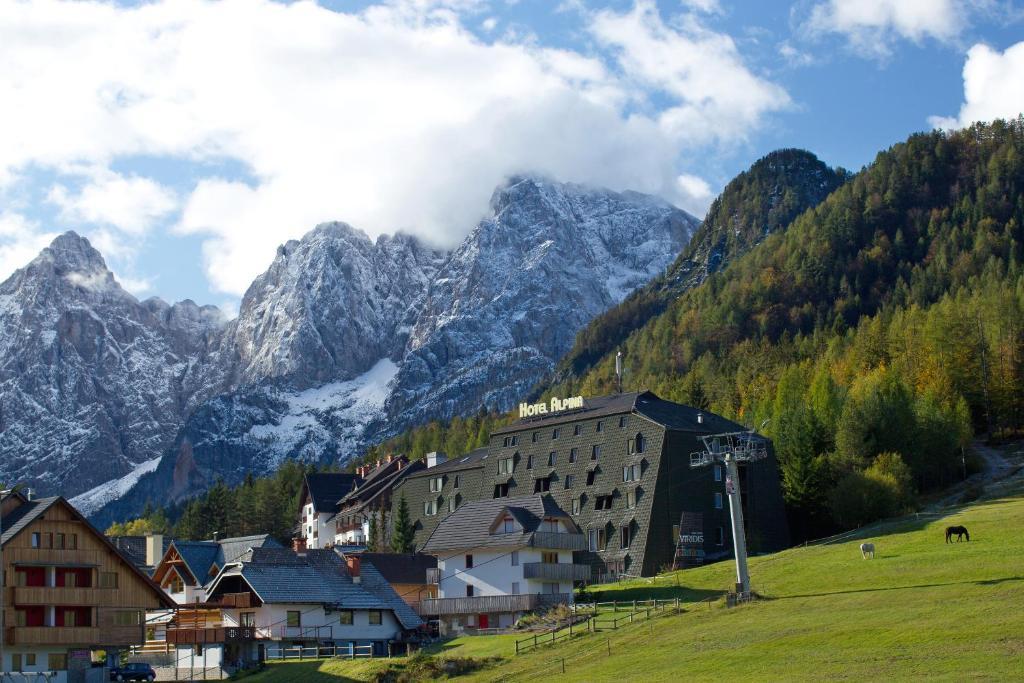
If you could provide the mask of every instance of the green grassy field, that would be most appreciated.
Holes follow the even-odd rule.
[[[1017,491],[997,500],[983,500],[939,517],[906,518],[845,542],[800,548],[750,560],[754,589],[766,599],[729,610],[720,601],[689,606],[687,612],[586,636],[515,657],[510,636],[460,638],[443,645],[436,657],[503,657],[502,661],[459,679],[472,680],[523,680],[555,677],[581,681],[663,681],[683,679],[778,680],[841,679],[1024,680],[1024,497]],[[721,594],[733,581],[733,563],[723,563],[603,589],[600,600],[680,597],[688,601]],[[386,661],[273,665],[251,681],[369,680],[388,666]],[[971,543],[946,545],[942,530],[949,524],[964,524],[971,531]],[[857,546],[864,540],[873,541],[878,549],[874,560],[862,560]]]

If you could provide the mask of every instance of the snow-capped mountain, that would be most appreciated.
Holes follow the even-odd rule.
[[[248,288],[236,320],[224,323],[215,308],[150,300],[140,303],[119,287],[86,240],[67,234],[0,287],[0,349],[15,349],[0,369],[0,475],[27,480],[48,491],[79,495],[74,502],[103,521],[138,510],[149,498],[158,503],[190,496],[221,478],[231,484],[249,471],[268,473],[285,458],[326,461],[351,457],[362,447],[425,420],[467,413],[484,406],[507,409],[552,368],[584,324],[670,265],[699,223],[695,218],[656,198],[525,177],[512,179],[493,194],[490,213],[453,252],[440,252],[405,234],[372,239],[344,223],[325,224],[280,248],[270,268]],[[62,253],[88,252],[81,265]],[[76,333],[60,321],[77,320]]]
[[[184,416],[219,387],[217,348],[225,321],[216,307],[200,307],[189,301],[172,305],[156,299],[140,302],[117,283],[100,254],[86,240],[71,232],[57,237],[37,258],[0,285],[0,475],[6,481],[25,481],[45,491],[73,494],[125,475],[157,457],[172,444]]]

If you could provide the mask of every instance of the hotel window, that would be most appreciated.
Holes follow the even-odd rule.
[[[368,615],[369,625],[382,625],[382,610],[369,610]]]
[[[603,432],[603,421],[599,421],[596,423],[596,427],[595,431],[601,433],[599,432]]]
[[[352,610],[342,610],[338,612],[338,621],[339,625],[354,625],[354,614]]]
[[[427,516],[432,516],[436,515],[437,511],[437,500],[429,500],[424,502],[424,514]]]
[[[596,475],[596,470],[591,469],[587,473],[587,485],[589,486],[594,484]]]
[[[723,503],[722,495],[719,491],[714,494],[714,507],[717,509],[722,509]]]
[[[595,501],[595,510],[612,510],[612,503],[613,495],[602,495],[600,496],[596,496]]]
[[[548,458],[548,466],[551,467],[555,466],[557,461],[557,452],[550,452]]]
[[[627,491],[626,496],[626,508],[631,509],[635,508],[637,503],[637,489],[634,488]]]
[[[245,627],[255,627],[256,623],[255,612],[241,612],[239,616],[239,620],[240,626]]]
[[[644,452],[645,448],[645,441],[642,434],[638,433],[635,437],[628,440],[627,445],[627,450],[630,455]]]
[[[430,488],[429,486],[431,492],[440,492],[443,487],[443,476],[441,477],[432,477],[430,480]]]
[[[554,428],[552,432],[552,440],[556,440],[559,438],[560,432],[560,428]]]
[[[569,489],[573,487],[574,480],[574,476],[571,474],[567,474],[564,479],[564,488]]]
[[[601,451],[601,446],[595,443],[592,448],[591,460],[595,460],[599,459]]]
[[[503,447],[509,447],[511,444],[511,437],[509,436],[505,436],[503,440]]]
[[[518,595],[520,592],[519,582],[512,582],[511,594],[516,595]]]
[[[466,597],[474,597],[474,586],[472,585],[466,585]]]
[[[296,628],[301,627],[301,611],[287,611],[286,616],[286,627]]]
[[[509,493],[509,488],[507,482],[502,484],[496,484],[494,488],[494,493],[493,498],[497,498],[508,497]]]
[[[527,456],[527,461],[526,468],[528,469],[532,469],[533,467],[533,455],[531,454]]]
[[[632,465],[623,467],[623,481],[625,482],[638,480],[641,475],[641,468],[639,464]]]
[[[514,467],[514,456],[510,456],[503,458],[499,459],[498,474],[512,474]]]
[[[713,469],[714,469],[714,481],[719,482],[722,480],[722,471],[720,465],[715,465]]]
[[[569,461],[570,463],[574,463],[577,461],[578,453],[578,448],[570,448]]]
[[[458,490],[460,487],[460,475],[456,474],[453,478],[453,489]]]
[[[469,569],[473,568],[473,555],[468,553],[465,557],[465,569]]]
[[[590,529],[588,533],[589,549],[592,552],[602,551],[606,549],[606,537],[604,529]]]
[[[551,551],[542,551],[541,562],[543,564],[558,564],[558,553]]]
[[[519,551],[512,551],[510,556],[511,558],[511,566],[519,566]]]
[[[619,421],[619,427],[622,429],[626,428],[627,424],[627,417],[623,415],[624,416],[620,416]]]
[[[550,490],[550,478],[548,477],[541,478],[535,479],[534,493],[538,493],[547,492]]]
[[[538,440],[538,432],[533,432],[531,436],[531,441],[535,444]]]
[[[51,671],[62,671],[67,669],[67,655],[63,653],[50,653],[46,656],[48,657],[47,669]]]
[[[580,514],[581,504],[581,498],[572,498],[572,515],[576,515]]]
[[[576,424],[575,426],[574,424],[574,436],[578,436],[581,435],[582,431],[582,427],[580,424]]]
[[[724,531],[723,527],[717,527],[716,541],[717,545],[724,545]]]
[[[620,528],[620,549],[626,549],[630,547],[631,536],[631,532],[630,525],[628,524]]]
[[[458,505],[457,498],[453,496],[453,497],[449,499],[448,504],[448,509],[449,513],[453,512],[457,509]]]

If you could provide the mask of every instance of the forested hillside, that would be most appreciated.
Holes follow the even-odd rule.
[[[754,427],[769,419],[763,430],[774,439],[794,520],[807,532],[833,521],[847,527],[896,510],[918,490],[927,490],[958,477],[962,451],[973,432],[999,436],[1021,431],[1024,414],[1024,279],[1020,265],[1024,251],[1024,118],[947,133],[918,134],[878,155],[875,162],[811,210],[697,288],[688,291],[625,341],[626,388],[649,388],[665,398],[705,407]],[[551,389],[557,393],[603,394],[613,390],[614,359],[610,353],[582,377]]]
[[[577,336],[573,347],[559,364],[557,375],[560,381],[583,374],[606,354],[613,351],[632,332],[660,313],[680,294],[700,284],[711,274],[717,272],[759,243],[768,235],[784,228],[801,213],[819,203],[850,176],[844,169],[831,169],[810,152],[797,149],[784,149],[771,152],[729,182],[711,206],[701,226],[670,268],[616,306],[593,319]]]

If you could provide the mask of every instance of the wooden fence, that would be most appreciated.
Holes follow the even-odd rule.
[[[347,659],[374,658],[373,645],[361,645],[349,644],[337,646],[317,646],[267,647],[266,652],[266,660],[310,660],[328,658],[342,658]]]
[[[661,600],[656,599],[646,600],[599,602],[573,605],[574,616],[584,616],[583,626],[572,622],[566,627],[557,627],[547,631],[537,633],[527,638],[515,641],[515,654],[518,655],[543,645],[551,644],[585,633],[594,633],[604,630],[615,630],[628,623],[650,619],[652,615],[669,610],[678,613],[682,611],[679,599]],[[610,617],[605,616],[609,611],[616,615],[620,609],[625,611],[621,617]]]

